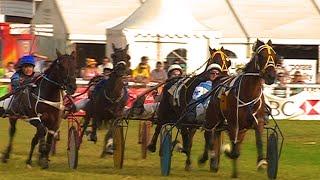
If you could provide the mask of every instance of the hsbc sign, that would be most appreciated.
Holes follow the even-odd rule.
[[[275,119],[279,119],[279,120],[283,119],[298,120],[320,120],[320,92],[313,92],[303,91],[293,96],[286,98],[282,98],[269,94],[265,94],[266,99],[268,103],[272,110],[271,112]]]

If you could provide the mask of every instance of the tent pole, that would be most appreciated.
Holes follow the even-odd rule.
[[[157,60],[155,61],[160,61],[160,56],[161,52],[160,54],[161,48],[160,39],[160,35],[159,34],[155,35],[157,36],[157,41],[156,39],[157,47]]]

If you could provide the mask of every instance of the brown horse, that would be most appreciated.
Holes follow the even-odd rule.
[[[162,98],[160,102],[157,114],[158,114],[158,119],[156,128],[150,144],[148,146],[148,150],[152,152],[156,152],[156,143],[160,132],[163,125],[167,123],[177,123],[177,121],[184,112],[186,112],[188,103],[191,101],[193,93],[195,89],[201,82],[205,81],[205,72],[198,75],[191,77],[177,78],[168,80],[163,89]],[[183,141],[183,151],[187,156],[185,170],[191,170],[191,159],[190,159],[192,143],[192,139],[196,131],[196,126],[181,126],[181,133]],[[219,50],[209,48],[210,54],[210,58],[206,62],[207,66],[213,63],[217,63],[224,68],[223,71],[227,72],[229,67],[231,63],[225,54],[223,47]],[[175,99],[169,91],[172,87],[176,86],[176,90],[181,83],[183,88],[178,92],[179,100],[178,105],[174,104]],[[183,117],[181,121],[186,123],[185,117]]]
[[[111,154],[113,151],[112,147],[112,143],[108,143],[108,147],[106,147],[108,142],[112,142],[112,126],[113,122],[123,116],[124,107],[125,107],[128,97],[127,91],[124,82],[124,76],[126,76],[128,71],[130,62],[129,63],[130,57],[127,53],[128,49],[128,44],[125,49],[117,48],[116,49],[113,44],[114,52],[111,56],[114,64],[114,68],[108,79],[104,79],[98,82],[90,99],[85,108],[86,113],[84,125],[84,132],[92,118],[92,132],[90,136],[92,141],[96,141],[97,139],[96,133],[98,125],[104,120],[108,121],[111,125],[111,127],[105,137],[103,150],[102,155],[103,156],[106,154]]]
[[[240,146],[248,129],[260,129],[256,131],[257,141],[261,142],[265,111],[264,110],[264,102],[262,89],[263,87],[263,81],[268,85],[273,84],[276,78],[276,73],[275,66],[278,60],[275,52],[272,48],[272,42],[269,40],[266,44],[258,40],[254,48],[254,54],[250,61],[246,66],[243,73],[235,77],[223,78],[217,79],[221,86],[217,90],[213,92],[211,98],[206,114],[205,129],[206,127],[205,137],[206,147],[211,147],[211,143],[213,143],[213,148],[210,154],[211,158],[212,170],[217,172],[219,163],[221,140],[221,130],[227,130],[231,143],[231,149],[225,151],[226,155],[233,160],[233,172],[232,177],[237,177],[238,175],[236,163],[240,153]],[[262,142],[261,144],[257,144],[258,150],[258,154],[262,153]],[[212,138],[212,130],[214,133],[213,142],[211,142]]]
[[[43,168],[49,168],[48,158],[53,136],[56,135],[60,125],[60,117],[63,106],[62,98],[64,89],[69,96],[74,93],[76,89],[76,73],[75,75],[76,62],[73,55],[61,55],[57,50],[57,58],[45,72],[34,78],[33,83],[20,90],[17,94],[13,96],[11,106],[7,112],[6,112],[9,117],[10,125],[9,134],[10,136],[9,143],[2,157],[2,162],[6,162],[9,158],[12,147],[13,139],[16,129],[16,123],[19,118],[27,117],[29,123],[36,127],[37,131],[32,140],[30,152],[27,161],[26,160],[27,165],[31,165],[32,159],[32,155],[35,147],[39,142],[39,150],[40,154],[39,159],[39,165]],[[46,135],[48,139],[45,139]]]

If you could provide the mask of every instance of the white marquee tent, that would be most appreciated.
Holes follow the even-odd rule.
[[[187,52],[186,57],[182,57],[176,53],[176,56],[182,60],[188,62],[187,71],[191,72],[197,68],[200,64],[204,63],[207,57],[208,47],[210,44],[214,44],[216,41],[217,34],[212,31],[208,27],[201,24],[193,17],[187,4],[182,4],[184,0],[148,0],[141,6],[130,16],[125,21],[114,27],[107,29],[107,54],[109,57],[112,52],[112,43],[117,47],[124,47],[129,43],[129,51],[132,58],[132,67],[136,67],[140,61],[141,56],[147,56],[151,59],[150,64],[153,68],[158,60],[164,61],[172,51],[183,49]],[[176,6],[180,6],[177,10]]]
[[[170,15],[162,19],[156,15],[161,8],[147,13],[136,13],[136,15],[132,15],[140,6],[145,6],[153,0],[80,0],[43,0],[37,11],[33,20],[33,24],[53,24],[54,36],[49,38],[45,37],[39,38],[40,50],[42,52],[52,51],[54,57],[53,50],[57,47],[61,49],[68,49],[74,43],[100,43],[105,44],[107,39],[105,30],[114,27],[126,35],[126,41],[150,41],[157,42],[160,40],[153,35],[158,34],[162,40],[167,42],[167,46],[162,46],[158,43],[154,43],[150,46],[141,42],[139,46],[140,51],[131,52],[134,67],[142,55],[147,55],[154,60],[158,59],[163,60],[168,52],[174,48],[171,42],[180,42],[184,49],[188,49],[186,44],[181,43],[184,38],[178,38],[175,34],[179,34],[179,37],[183,37],[181,32],[164,32],[164,27],[171,26],[179,29],[179,25],[186,24],[184,20],[190,18],[190,14],[185,17],[181,16],[179,10],[185,5],[191,8],[192,14],[197,21],[214,31],[219,32],[219,42],[226,48],[233,51],[237,55],[237,61],[231,62],[243,63],[238,60],[245,62],[250,55],[250,45],[254,42],[256,38],[265,39],[272,39],[273,43],[280,44],[315,45],[320,45],[320,0],[281,0],[277,1],[273,0],[247,0],[243,1],[235,0],[185,0],[179,4],[176,0],[166,1],[170,4],[163,6],[172,11]],[[146,48],[153,49],[151,52],[161,48],[156,55],[145,53]],[[202,46],[195,45],[194,47],[202,47],[202,51],[208,49],[201,42]],[[192,51],[188,51],[188,59],[193,59]],[[191,23],[192,30],[197,30],[195,23]],[[313,65],[312,71],[315,73],[318,65]],[[152,24],[153,20],[152,18],[156,18],[157,24]],[[133,30],[139,26],[139,33]],[[169,24],[165,20],[168,19],[174,24]],[[131,46],[130,50],[138,48]],[[142,28],[148,29],[143,33]],[[202,33],[201,37],[207,37]],[[203,59],[202,55],[197,59]],[[134,16],[135,22],[131,21]],[[312,61],[301,61],[308,63]],[[125,20],[125,23],[119,24]],[[154,31],[156,26],[157,32]]]
[[[256,38],[271,38],[280,43],[287,43],[320,44],[320,33],[319,29],[320,25],[320,0],[281,0],[277,1],[273,0],[248,0],[244,1],[234,0],[185,0],[184,2],[192,7],[192,11],[195,18],[201,22],[214,30],[222,31],[223,41],[243,43],[251,42]],[[67,0],[43,0],[43,3],[37,11],[35,16],[42,16],[37,19],[48,23],[52,20],[49,17],[57,16],[52,9],[57,8],[66,30],[67,38],[72,41],[97,42],[105,42],[105,28],[110,28],[120,23],[141,6],[141,0]],[[172,0],[174,9],[179,9],[179,4],[174,4]],[[54,6],[44,2],[53,1]],[[43,17],[44,12],[48,15]]]

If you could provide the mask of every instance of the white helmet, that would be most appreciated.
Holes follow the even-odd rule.
[[[216,70],[222,71],[222,69],[220,65],[215,63],[212,64],[211,64],[207,67],[206,71],[209,71],[213,69],[218,69]]]
[[[108,63],[103,67],[109,69],[113,69],[113,64],[112,63]]]
[[[171,71],[176,69],[181,71],[182,73],[182,70],[181,66],[177,64],[175,64],[171,65],[168,69],[168,73],[171,72]]]

